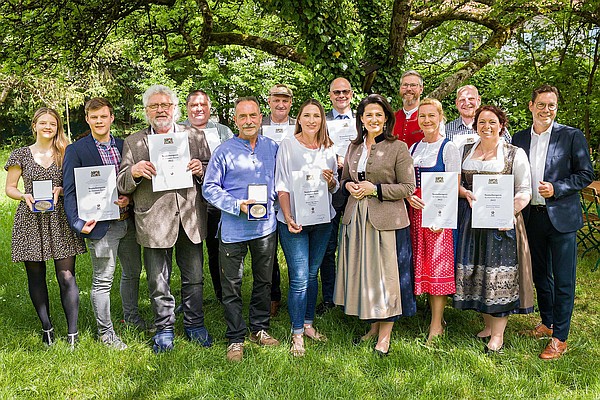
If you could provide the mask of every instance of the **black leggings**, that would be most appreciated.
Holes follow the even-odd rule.
[[[54,260],[56,275],[60,290],[61,302],[65,313],[68,329],[68,333],[74,333],[78,332],[77,324],[78,322],[79,292],[75,277],[75,256],[66,258]],[[46,262],[40,262],[26,261],[25,264],[28,280],[28,286],[30,297],[35,308],[44,330],[48,330],[52,328],[52,324],[50,318],[50,313],[48,291],[46,280]]]

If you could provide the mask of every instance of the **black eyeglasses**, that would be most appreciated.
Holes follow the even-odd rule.
[[[342,90],[332,90],[332,92],[335,96],[339,96],[341,95],[348,96],[351,92],[352,94],[352,90],[346,89]]]

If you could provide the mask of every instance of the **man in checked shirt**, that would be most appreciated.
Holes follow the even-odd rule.
[[[120,208],[120,219],[108,221],[83,220],[78,216],[77,199],[74,175],[74,168],[107,165],[113,165],[118,172],[124,140],[113,137],[110,133],[111,124],[114,120],[113,107],[109,101],[103,98],[92,98],[85,105],[86,120],[92,133],[67,147],[63,167],[64,195],[65,209],[70,226],[76,232],[85,238],[90,252],[93,271],[91,293],[91,301],[97,324],[99,341],[109,347],[122,351],[128,347],[114,331],[110,311],[110,295],[118,254],[122,267],[122,274],[120,284],[124,321],[143,329],[146,328],[146,322],[139,316],[138,305],[139,280],[142,267],[140,247],[136,241],[133,213],[129,211],[129,197],[120,194],[116,203]]]

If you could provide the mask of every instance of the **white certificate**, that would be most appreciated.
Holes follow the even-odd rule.
[[[263,125],[262,128],[263,135],[272,139],[279,145],[283,139],[289,135],[293,135],[295,129],[295,125]]]
[[[204,134],[207,142],[211,153],[212,154],[217,147],[221,144],[221,141],[217,128],[206,128],[201,130],[205,133]]]
[[[188,137],[187,132],[173,132],[175,133],[147,135],[148,141],[150,161],[155,166],[157,175],[152,176],[153,192],[193,187],[192,172],[187,168],[190,161],[190,155]]]
[[[34,199],[33,208],[33,212],[39,212],[54,211],[54,203],[53,184],[52,180],[41,180],[39,181],[32,181],[33,187],[33,192],[32,194]]]
[[[346,155],[347,148],[352,140],[356,139],[357,135],[355,118],[350,119],[332,120],[326,122],[330,139],[333,141],[336,154],[343,157]]]
[[[438,228],[457,229],[458,197],[458,172],[423,172],[421,175],[421,195],[425,206],[422,212],[422,226],[427,228],[432,227]]]
[[[256,203],[260,203],[265,204],[268,202],[268,186],[265,184],[248,184],[248,199],[253,199]]]
[[[455,134],[452,141],[456,144],[457,148],[459,148],[467,144],[472,144],[476,142],[479,138],[478,134],[472,133],[468,133],[470,134]]]
[[[94,220],[99,221],[119,219],[120,215],[119,210],[119,206],[113,203],[118,199],[116,180],[116,171],[114,165],[104,165],[100,166],[75,168],[74,173],[78,211],[79,218],[85,221]]]
[[[472,213],[472,228],[513,228],[514,208],[514,175],[473,175],[473,193],[477,200],[473,202]]]
[[[322,177],[322,171],[317,169],[305,171],[292,171],[294,197],[295,219],[297,224],[304,226],[326,223],[330,222],[331,218],[330,213],[330,207],[327,182]]]
[[[33,181],[33,197],[35,201],[42,200],[53,200],[53,184],[52,180],[40,180],[38,181]]]

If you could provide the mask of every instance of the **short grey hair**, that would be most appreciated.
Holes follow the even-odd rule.
[[[179,100],[175,91],[166,86],[162,85],[151,85],[144,93],[142,99],[144,108],[146,108],[148,105],[150,97],[157,94],[163,94],[169,96],[170,100],[173,104],[174,109],[173,116],[173,123],[175,123],[180,119],[181,113],[179,106]],[[151,124],[147,116],[146,112],[144,112],[144,116],[146,123]]]
[[[405,72],[404,72],[401,77],[401,81],[404,77],[410,76],[414,76],[418,77],[420,82],[420,86],[423,87],[424,85],[424,83],[423,78],[421,74],[415,70],[409,70]]]

